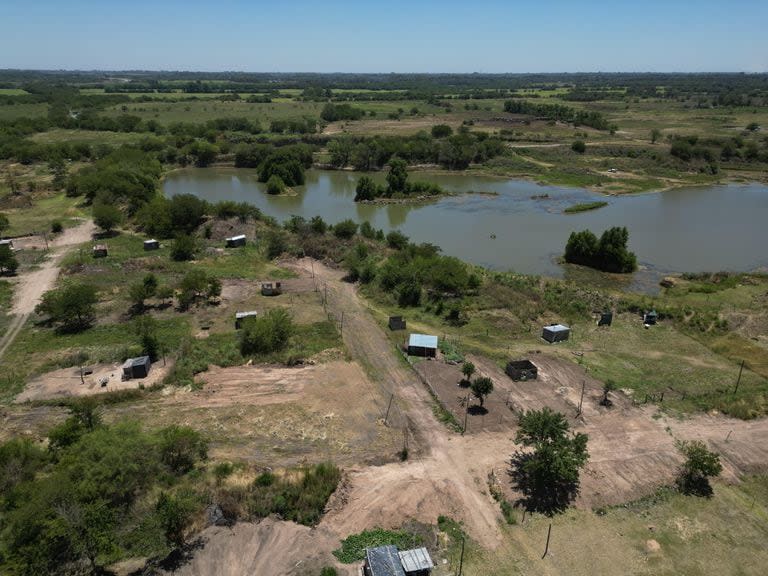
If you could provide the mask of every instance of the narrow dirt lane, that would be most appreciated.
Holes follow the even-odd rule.
[[[37,269],[21,274],[15,279],[14,296],[12,304],[11,313],[15,316],[6,332],[0,340],[0,359],[21,330],[41,299],[43,294],[54,286],[59,274],[61,262],[71,247],[87,242],[92,238],[95,228],[93,221],[87,220],[75,227],[67,229],[53,241],[47,258]]]

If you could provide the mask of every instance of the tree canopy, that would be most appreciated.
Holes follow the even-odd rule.
[[[681,442],[678,447],[686,459],[680,470],[677,480],[677,485],[682,493],[708,497],[712,495],[712,489],[708,479],[720,474],[723,468],[718,454],[708,450],[706,446],[701,440]]]
[[[73,282],[45,293],[36,308],[37,313],[49,316],[50,320],[63,332],[77,332],[89,328],[95,319],[95,305],[98,301],[96,288],[88,284]]]
[[[588,438],[584,433],[569,434],[570,428],[564,416],[547,408],[537,411],[526,411],[520,419],[519,428],[516,437],[516,442],[528,448],[533,448],[532,452],[517,452],[512,459],[511,476],[524,496],[523,501],[528,509],[550,514],[564,510],[579,492],[579,472],[588,460],[587,442]]]
[[[626,227],[614,227],[605,231],[598,240],[594,233],[589,230],[571,233],[567,242],[565,252],[565,262],[587,266],[608,272],[619,273],[630,273],[637,269],[637,260],[635,254],[627,249],[629,233]]]

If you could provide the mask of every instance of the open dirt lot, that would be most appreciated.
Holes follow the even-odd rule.
[[[122,364],[104,364],[88,367],[93,373],[84,376],[81,382],[80,368],[74,367],[65,368],[44,374],[28,382],[23,392],[15,398],[14,403],[22,403],[28,401],[87,396],[97,394],[138,388],[142,385],[148,387],[163,380],[173,365],[169,362],[164,367],[162,362],[153,365],[147,377],[122,381]]]

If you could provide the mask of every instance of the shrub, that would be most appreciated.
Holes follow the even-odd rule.
[[[89,328],[95,319],[95,305],[97,301],[97,293],[95,288],[91,285],[79,283],[70,283],[60,288],[46,292],[35,309],[37,313],[48,315],[53,323],[57,324],[60,330],[66,332],[77,332]]]
[[[365,548],[393,545],[402,550],[412,548],[422,543],[422,537],[402,530],[398,531],[386,530],[379,528],[371,530],[366,530],[360,533],[351,535],[341,541],[341,547],[333,552],[334,556],[342,563],[349,564],[365,560]]]
[[[196,243],[193,237],[188,235],[181,235],[176,237],[172,245],[170,253],[172,259],[176,261],[186,261],[194,259],[196,248]]]
[[[351,239],[357,232],[358,226],[355,222],[350,219],[346,219],[334,225],[333,230],[334,235],[338,238],[343,239]]]
[[[584,141],[582,140],[577,140],[572,143],[571,148],[573,151],[582,154],[586,151],[586,145]]]
[[[294,330],[293,322],[289,313],[284,308],[275,308],[258,317],[245,319],[240,336],[240,346],[241,352],[244,356],[258,354],[268,354],[283,349],[287,343]]]
[[[53,220],[51,224],[51,232],[54,234],[58,234],[62,232],[63,230],[63,226],[60,220]]]
[[[268,194],[273,195],[278,195],[284,192],[286,187],[284,182],[280,176],[276,174],[272,174],[266,184],[266,190]]]

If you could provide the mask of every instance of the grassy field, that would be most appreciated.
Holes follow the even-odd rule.
[[[9,320],[10,320],[6,313],[10,308],[13,295],[13,285],[8,280],[0,280],[0,338],[4,334],[8,326]]]
[[[768,536],[768,477],[752,477],[737,485],[715,484],[715,496],[710,499],[701,499],[668,492],[659,493],[656,497],[595,513],[572,510],[552,520],[538,515],[526,520],[525,524],[507,528],[505,542],[497,551],[488,552],[476,549],[465,559],[464,572],[467,576],[498,576],[514,574],[541,574],[587,576],[594,574],[624,574],[664,576],[699,576],[710,575],[757,576],[763,574],[768,557],[768,549],[762,544]],[[549,521],[553,521],[549,554],[542,560]],[[651,539],[659,545],[658,551],[649,551],[653,546]]]
[[[48,104],[42,103],[23,103],[25,104],[0,105],[0,120],[12,120],[23,117],[31,117],[46,116],[48,111]]]
[[[91,131],[60,129],[53,129],[48,131],[35,134],[30,137],[30,140],[40,143],[60,143],[64,142],[72,144],[81,143],[92,145],[105,144],[117,147],[122,145],[135,143],[146,137],[146,134],[140,133],[131,133],[100,131]]]
[[[88,212],[81,207],[81,198],[69,198],[62,193],[54,196],[42,198],[29,208],[13,209],[4,211],[10,220],[10,227],[7,234],[13,236],[32,234],[44,232],[50,232],[51,224],[54,220],[60,221],[65,227],[73,225],[76,221],[75,219],[84,217]]]

